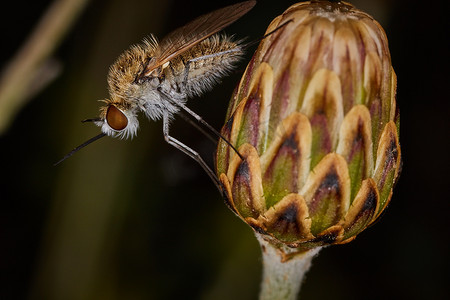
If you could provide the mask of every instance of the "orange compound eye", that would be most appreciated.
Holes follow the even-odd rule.
[[[122,130],[126,127],[128,123],[128,119],[127,118],[119,109],[112,105],[111,104],[108,108],[106,115],[106,120],[109,126],[113,129],[118,131]]]

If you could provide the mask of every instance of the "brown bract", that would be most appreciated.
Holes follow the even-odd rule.
[[[319,246],[349,242],[378,217],[390,201],[394,184],[398,178],[401,162],[399,139],[399,117],[395,99],[396,77],[392,67],[386,35],[381,26],[369,15],[344,2],[312,1],[293,5],[271,23],[267,33],[290,20],[288,24],[263,40],[248,66],[231,100],[222,134],[238,149],[242,159],[223,141],[219,142],[216,160],[216,171],[223,184],[228,203],[233,211],[272,244],[293,248],[303,251]]]

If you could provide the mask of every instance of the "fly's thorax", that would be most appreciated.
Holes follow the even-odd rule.
[[[184,92],[188,97],[197,96],[212,88],[219,80],[230,72],[238,61],[243,55],[243,50],[239,41],[233,41],[231,37],[217,34],[206,39],[182,54],[170,61],[170,64],[164,69],[164,73],[166,80],[176,85],[179,90]],[[187,72],[187,79],[185,82],[186,76]]]
[[[153,57],[157,48],[157,44],[156,40],[152,35],[148,39],[144,39],[142,43],[138,44],[132,46],[118,57],[114,64],[110,68],[108,76],[108,81],[109,91],[112,98],[116,97],[127,98],[130,88],[136,85],[136,77],[142,72],[146,65]]]

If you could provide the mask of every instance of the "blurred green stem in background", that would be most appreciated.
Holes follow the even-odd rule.
[[[88,1],[89,0],[55,0],[42,17],[29,37],[23,45],[2,72],[0,80],[0,134],[3,134],[8,128],[15,116],[31,97],[50,83],[58,74],[60,70],[60,65],[55,61],[49,58],[73,24]]]

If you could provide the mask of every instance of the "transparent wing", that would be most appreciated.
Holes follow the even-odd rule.
[[[154,57],[147,65],[140,77],[145,77],[150,75],[153,70],[164,64],[197,44],[217,32],[228,26],[235,21],[251,10],[256,3],[256,1],[246,1],[237,4],[231,5],[201,16],[168,34],[161,42]]]

